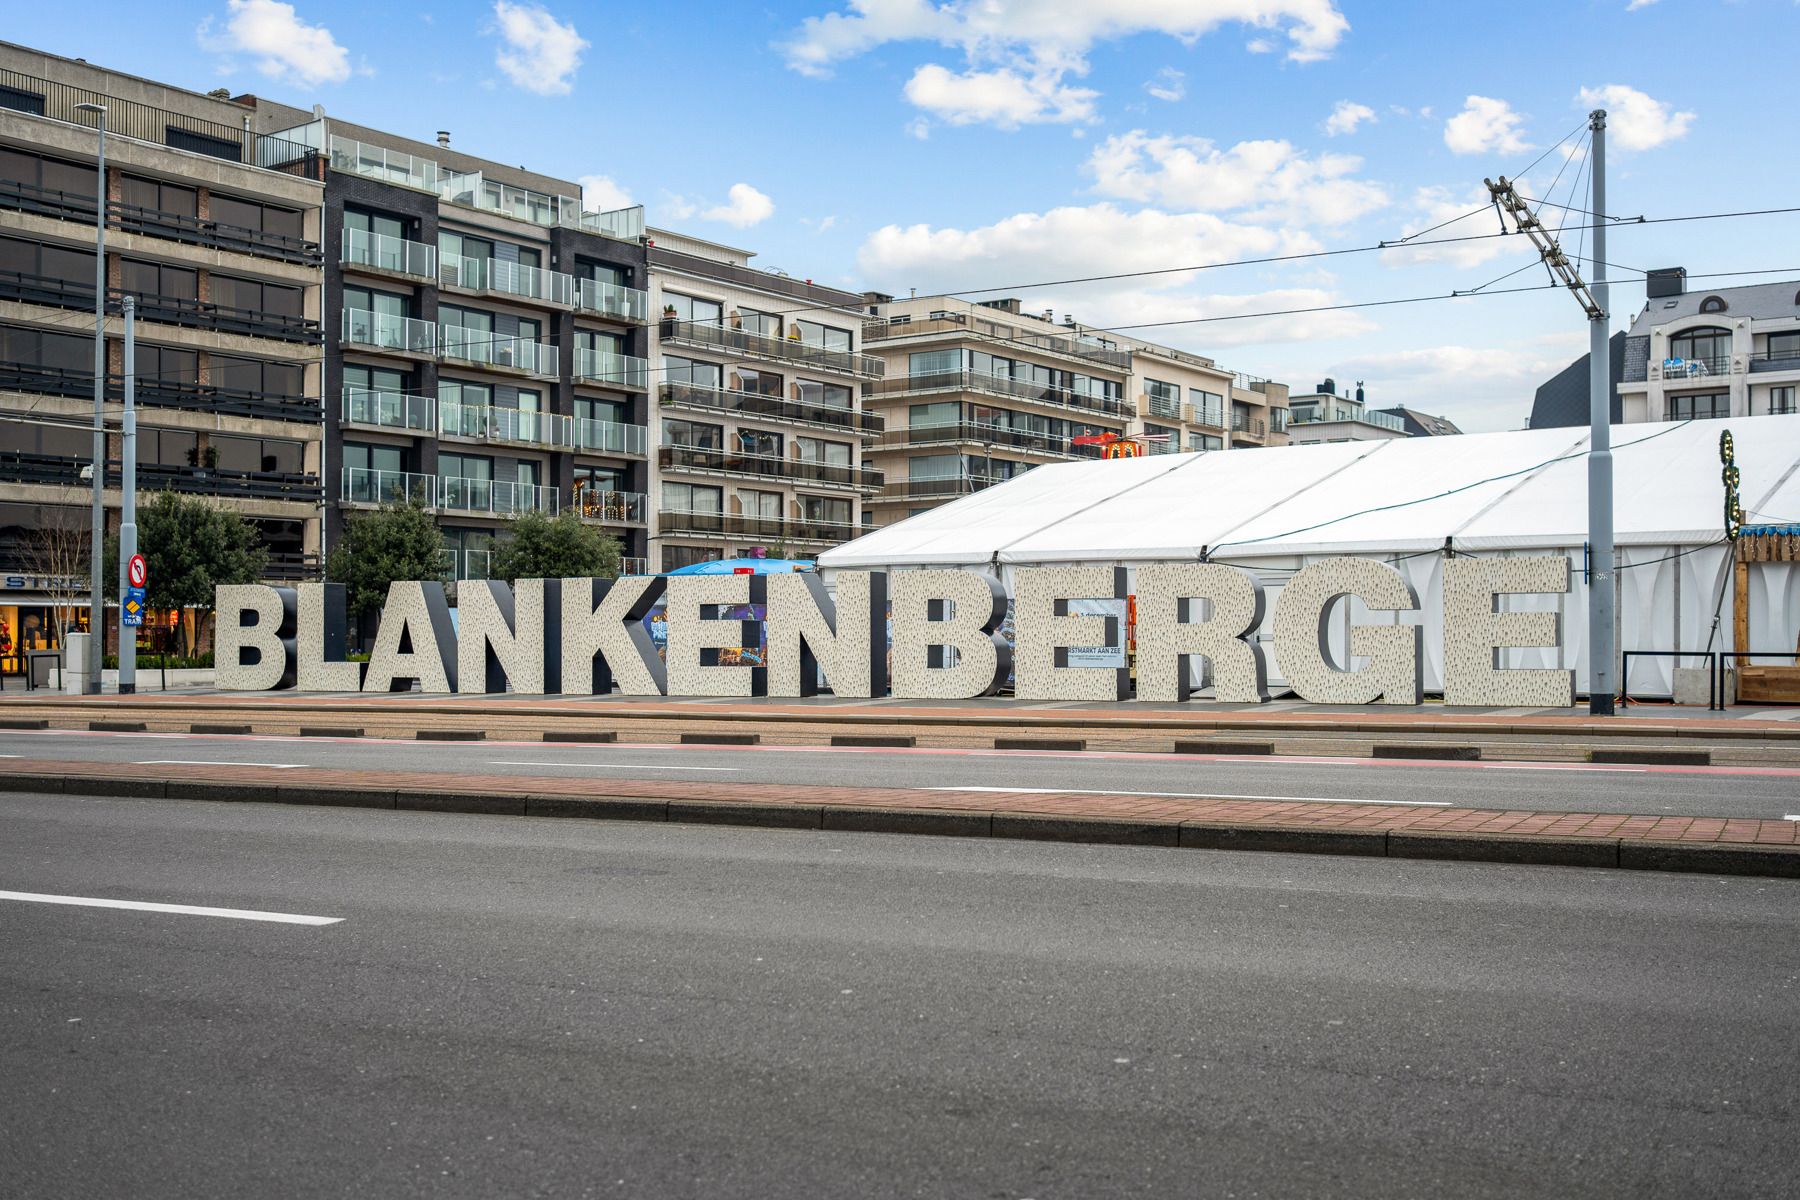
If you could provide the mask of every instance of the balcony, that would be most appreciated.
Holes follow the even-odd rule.
[[[333,134],[329,140],[329,165],[332,170],[355,174],[383,182],[435,192],[439,182],[439,166],[431,160]]]
[[[346,343],[383,350],[398,351],[436,357],[438,350],[438,325],[428,321],[365,310],[345,309],[342,318],[342,340]]]
[[[1223,429],[1223,408],[1221,403],[1208,403],[1200,405],[1186,404],[1183,410],[1184,419],[1188,423],[1215,429]]]
[[[1330,408],[1303,407],[1296,410],[1289,410],[1284,425],[1278,424],[1277,433],[1288,427],[1326,423],[1351,422],[1368,425],[1388,431],[1405,434],[1405,419],[1393,414],[1375,411],[1365,411],[1346,406],[1338,406]],[[1233,431],[1239,431],[1235,423]],[[1254,435],[1260,435],[1259,429]]]
[[[647,507],[646,498],[643,493],[613,490],[591,490],[578,487],[574,491],[572,505],[582,519],[608,524],[625,524],[640,525],[645,522]]]
[[[751,454],[714,448],[664,445],[658,448],[658,465],[665,470],[696,471],[788,480],[817,485],[829,485],[871,489],[881,487],[883,473],[871,467]]]
[[[469,405],[440,400],[438,407],[438,428],[440,437],[456,437],[488,442],[552,449],[572,449],[571,418],[566,416],[492,406]]]
[[[1128,373],[1132,363],[1130,352],[1105,345],[1097,339],[1075,332],[1064,334],[1037,333],[1023,327],[992,320],[971,312],[953,312],[925,318],[905,317],[865,321],[863,329],[864,344],[899,338],[949,334],[979,337],[1003,342],[1015,349],[1024,348],[1074,359],[1089,365],[1098,364]]]
[[[1233,433],[1260,440],[1266,436],[1267,426],[1266,421],[1260,418],[1252,418],[1243,413],[1234,412],[1233,417],[1232,429]]]
[[[644,290],[588,279],[576,280],[575,300],[577,308],[586,313],[590,313],[629,323],[646,323],[649,318],[649,297]]]
[[[1705,378],[1714,376],[1729,375],[1733,372],[1732,355],[1723,354],[1665,358],[1661,365],[1661,378],[1665,380],[1681,380]]]
[[[645,456],[648,430],[644,426],[603,421],[589,418],[573,418],[575,449],[588,453],[631,456]]]
[[[939,502],[966,495],[1003,481],[968,475],[953,475],[941,477],[905,480],[886,485],[870,502],[919,501]]]
[[[896,428],[886,432],[875,445],[881,449],[934,445],[972,444],[1071,459],[1099,458],[1100,450],[1098,446],[1076,445],[1069,438],[980,422],[945,422]]]
[[[439,286],[500,293],[510,296],[563,307],[573,307],[576,281],[567,274],[497,259],[481,259],[459,256],[444,256],[438,270]]]
[[[827,405],[810,404],[767,394],[701,387],[682,383],[663,383],[659,389],[659,404],[663,406],[732,413],[757,419],[777,419],[813,425],[836,431],[854,431],[866,437],[878,434],[886,427],[883,417],[876,413]]]
[[[307,266],[319,266],[323,257],[319,244],[305,239],[115,201],[108,204],[108,225],[121,231]]]
[[[1782,372],[1800,371],[1800,349],[1762,350],[1752,355],[1748,363],[1749,373]]]
[[[0,271],[0,299],[11,300],[45,306],[92,311],[95,305],[95,289],[92,281],[74,280],[17,271]]]
[[[0,179],[0,209],[19,211],[59,219],[80,221],[92,226],[96,215],[96,200],[94,196],[43,188],[8,179]]]
[[[620,557],[620,576],[642,576],[650,573],[648,559],[643,557]]]
[[[323,339],[319,322],[310,319],[180,297],[152,295],[136,295],[138,318],[187,327],[301,343],[317,343]],[[108,288],[109,310],[118,311],[117,304],[129,293],[121,289]]]
[[[438,328],[439,356],[490,367],[517,370],[539,377],[555,378],[559,370],[558,347],[549,343],[540,343],[516,336],[496,335],[489,331],[441,324]]]
[[[323,577],[323,564],[320,556],[315,553],[278,552],[268,554],[261,576],[266,580],[281,582],[298,582],[317,581]]]
[[[345,388],[342,398],[342,422],[373,426],[407,432],[429,432],[433,427],[431,416],[436,403],[428,397],[372,390]]]
[[[396,505],[412,503],[426,507],[437,507],[437,476],[408,472],[346,467],[341,471],[339,499],[345,503],[363,505]]]
[[[1122,420],[1132,415],[1132,409],[1124,401],[1088,395],[1007,378],[965,371],[928,373],[900,376],[864,385],[864,398],[968,392],[1042,404],[1081,414],[1097,414]]]
[[[343,231],[341,262],[347,266],[361,266],[384,272],[400,274],[423,280],[433,280],[437,274],[437,248],[430,245],[392,236],[346,227]]]
[[[649,362],[643,358],[608,351],[579,348],[575,349],[574,372],[575,381],[619,388],[625,390],[648,391]]]
[[[749,358],[793,363],[814,369],[841,372],[871,379],[884,375],[886,365],[881,359],[851,351],[829,349],[792,338],[784,339],[751,333],[706,322],[680,321],[665,317],[661,325],[661,340],[666,343],[722,352]]]
[[[865,531],[861,526],[793,518],[782,518],[692,510],[663,510],[658,513],[659,528],[662,534],[672,536],[719,536],[742,540],[769,542],[803,541],[837,544],[861,535]]]
[[[511,516],[534,511],[555,515],[559,510],[559,493],[554,487],[461,477],[439,477],[438,482],[438,508],[498,516]]]
[[[135,397],[139,407],[171,408],[294,422],[317,423],[320,417],[320,402],[309,397],[221,387],[180,380],[162,380],[145,376],[138,381]],[[94,376],[90,370],[45,367],[20,363],[0,363],[0,390],[85,399],[92,398]],[[123,376],[113,375],[108,378],[107,399],[115,404],[123,400]]]
[[[171,491],[188,494],[316,503],[323,497],[319,477],[298,473],[247,471],[150,463],[139,463],[136,480],[141,491]],[[0,452],[0,481],[88,488],[80,473],[92,462],[87,457],[46,455],[32,453]],[[105,487],[119,488],[122,478],[122,466],[117,460],[107,462]]]

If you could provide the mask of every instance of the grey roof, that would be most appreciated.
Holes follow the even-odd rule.
[[[1589,355],[1585,353],[1537,389],[1529,425],[1532,429],[1587,426],[1590,419]],[[1614,388],[1611,400],[1611,419],[1616,425],[1621,420],[1622,402],[1617,389],[1618,382],[1624,377],[1628,337],[1624,332],[1614,332],[1608,342]]]
[[[1401,405],[1377,411],[1402,418],[1408,436],[1440,436],[1459,435],[1463,432],[1455,423],[1444,417],[1429,415]]]
[[[1713,289],[1696,288],[1678,297],[1652,299],[1633,321],[1629,332],[1634,335],[1648,335],[1654,327],[1699,314],[1701,305],[1708,297],[1719,296],[1728,306],[1722,316],[1763,320],[1785,317],[1800,318],[1800,279],[1782,282]]]

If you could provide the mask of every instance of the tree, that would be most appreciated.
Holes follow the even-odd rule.
[[[28,531],[22,557],[27,571],[41,580],[42,589],[51,599],[53,643],[63,646],[66,631],[73,626],[76,608],[85,606],[88,594],[91,530],[79,519],[87,515],[71,503],[67,505],[45,505],[38,510],[41,523]]]
[[[511,583],[520,578],[617,578],[620,566],[620,546],[614,538],[595,527],[584,523],[577,512],[569,509],[553,519],[540,512],[529,512],[514,518],[505,536],[492,549],[490,576]]]
[[[194,612],[193,623],[180,622],[183,654],[192,654],[213,614],[216,586],[255,583],[261,578],[268,556],[255,526],[237,514],[217,507],[200,498],[189,498],[165,490],[137,509],[139,551],[146,560],[148,575],[145,601],[150,608]],[[107,537],[105,578],[108,595],[117,599],[119,546],[117,533]]]
[[[329,553],[326,564],[326,579],[346,585],[348,608],[362,630],[363,618],[380,608],[387,598],[390,585],[395,580],[445,581],[446,574],[444,558],[445,541],[432,516],[418,503],[387,506],[376,512],[351,514],[343,534]]]

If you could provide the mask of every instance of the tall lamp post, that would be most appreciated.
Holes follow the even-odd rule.
[[[76,105],[76,110],[97,113],[98,151],[96,217],[94,367],[94,421],[93,438],[90,620],[88,624],[88,658],[84,693],[97,694],[102,691],[100,666],[104,656],[104,510],[103,499],[105,456],[104,403],[106,377],[105,320],[106,282],[105,237],[107,206],[105,147],[106,105],[84,102]]]

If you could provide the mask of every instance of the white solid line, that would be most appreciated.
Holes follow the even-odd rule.
[[[211,907],[6,891],[0,891],[0,900],[129,910],[315,926],[323,926],[340,923],[343,918]]]
[[[1793,821],[1800,822],[1800,814],[1792,814],[1788,815],[1785,815],[1783,819]]]
[[[258,767],[273,769],[298,769],[306,764],[280,764],[255,762],[213,760],[139,760],[131,765],[218,765]]]
[[[1147,791],[1123,791],[1106,789],[1033,788],[990,786],[965,786],[961,787],[933,787],[920,790],[937,791],[1011,793],[1034,794],[1111,795],[1162,798],[1175,798],[1312,802],[1369,805],[1429,806],[1446,807],[1452,806],[1450,802],[1438,802],[1387,800],[1383,801],[1301,796],[1233,795],[1217,793],[1182,793]]]
[[[745,769],[708,766],[694,766],[606,763],[548,763],[532,761],[506,760],[490,760],[489,765],[519,765],[562,769],[603,770],[629,769],[636,770],[739,772]]]

